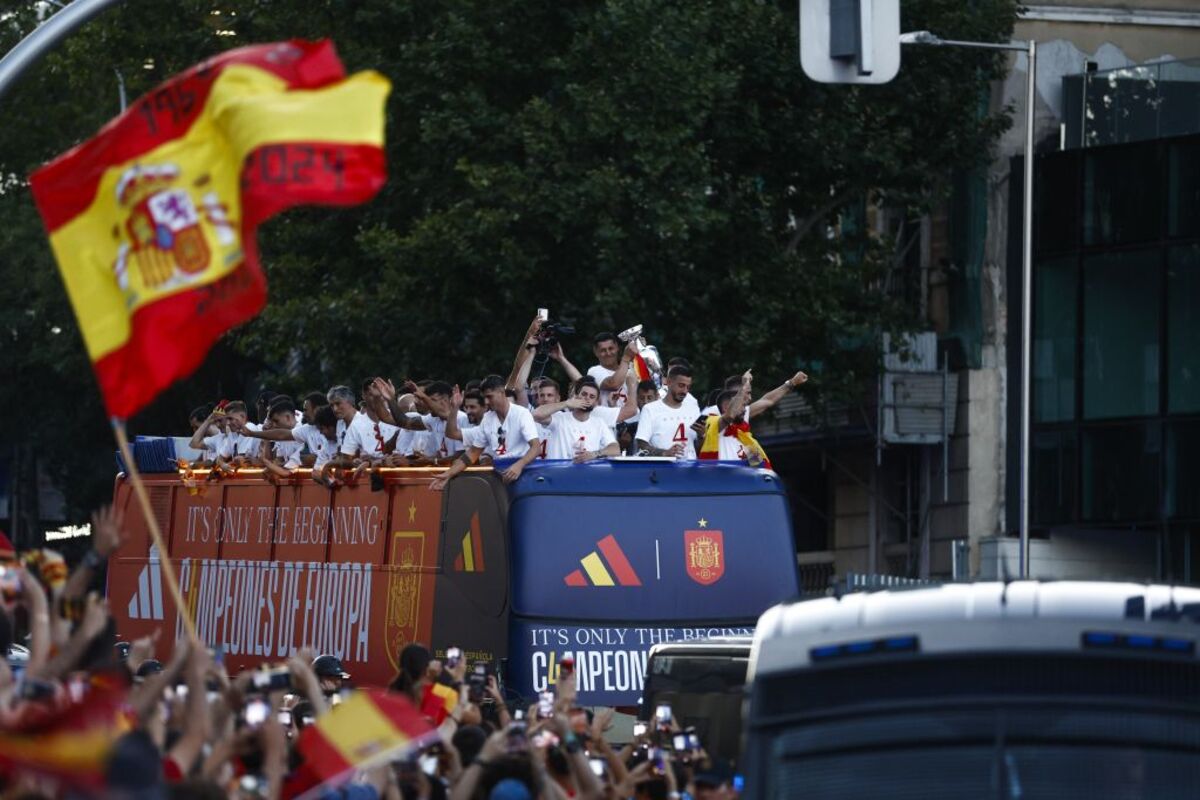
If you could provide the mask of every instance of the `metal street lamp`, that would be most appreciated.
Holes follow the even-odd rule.
[[[1022,312],[1021,348],[1020,459],[1019,510],[1019,575],[1023,580],[1029,578],[1029,496],[1030,454],[1031,341],[1033,170],[1033,155],[1036,88],[1036,41],[1001,43],[974,42],[943,39],[928,30],[901,33],[900,44],[959,47],[981,49],[1023,51],[1028,56],[1024,158],[1021,308]]]
[[[58,42],[94,16],[120,0],[74,0],[40,25],[0,59],[0,98],[27,68],[56,46]]]

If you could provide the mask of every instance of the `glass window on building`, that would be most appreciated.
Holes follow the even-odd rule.
[[[1160,201],[1161,189],[1158,151],[1156,141],[1138,145],[1103,148],[1088,152],[1084,157],[1084,244],[1089,246],[1132,243],[1159,239],[1160,234]]]
[[[1034,222],[1036,251],[1040,255],[1051,255],[1075,251],[1078,247],[1079,223],[1080,159],[1073,151],[1040,157],[1038,161],[1034,188],[1036,193]]]
[[[1200,518],[1200,492],[1196,491],[1200,483],[1200,421],[1172,422],[1168,426],[1166,452],[1165,493],[1166,515],[1171,518],[1195,519]]]
[[[1128,522],[1158,519],[1159,481],[1161,454],[1161,426],[1157,423],[1141,423],[1132,425],[1116,425],[1088,428],[1083,431],[1081,452],[1082,472],[1082,515],[1086,522]]]
[[[1193,137],[1186,141],[1171,143],[1168,152],[1168,235],[1172,237],[1192,238],[1200,236],[1200,139]]]
[[[1200,411],[1200,246],[1193,246],[1170,248],[1168,255],[1167,284],[1167,368],[1168,410],[1172,413]]]
[[[1159,410],[1159,330],[1161,310],[1161,263],[1158,249],[1097,255],[1085,258],[1083,264],[1083,417],[1090,419],[1153,415]]]
[[[1032,369],[1033,413],[1035,422],[1055,422],[1072,420],[1075,416],[1077,316],[1077,260],[1072,257],[1041,262],[1035,268],[1034,305],[1033,360]]]
[[[1075,430],[1035,432],[1032,437],[1031,472],[1031,519],[1034,524],[1051,525],[1075,521],[1075,508],[1077,489],[1077,468],[1078,456]]]

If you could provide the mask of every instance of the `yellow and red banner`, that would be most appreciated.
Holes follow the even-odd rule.
[[[719,460],[719,436],[726,436],[736,438],[742,446],[749,462],[761,461],[761,465],[769,470],[773,468],[763,448],[751,433],[749,424],[743,421],[729,424],[722,430],[719,425],[720,417],[711,415],[705,419],[705,433],[698,454],[699,460]],[[752,460],[749,454],[757,454]]]
[[[422,696],[421,713],[435,725],[440,725],[452,713],[459,703],[459,692],[453,688],[437,682],[433,682],[426,685]]]
[[[302,730],[296,749],[303,758],[304,771],[314,783],[334,781],[352,770],[397,757],[407,750],[418,747],[437,734],[405,696],[374,690],[359,689],[352,693],[348,699],[317,719],[316,723]]]
[[[4,730],[0,735],[0,776],[34,776],[51,777],[75,787],[96,790],[103,788],[109,755],[115,742],[130,726],[121,708],[125,701],[125,689],[119,686],[93,688],[80,700],[52,704],[40,709],[36,703],[23,703],[20,712],[4,711]]]
[[[35,172],[29,180],[109,412],[122,419],[132,415],[172,382],[193,372],[220,334],[256,315],[266,300],[266,285],[257,257],[255,227],[273,215],[298,204],[351,205],[371,199],[385,183],[384,105],[391,84],[370,70],[347,77],[331,43],[294,40],[232,50],[181,73],[143,97],[93,137]]]

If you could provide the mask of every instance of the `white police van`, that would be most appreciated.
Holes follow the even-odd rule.
[[[1200,633],[1200,590],[1156,585],[1075,582],[966,584],[841,596],[775,606],[760,618],[751,649],[742,764],[748,798],[1083,798],[1200,797],[1200,671],[1196,643]]]

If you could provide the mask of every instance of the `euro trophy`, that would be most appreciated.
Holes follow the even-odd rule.
[[[619,339],[624,343],[634,342],[639,358],[635,360],[633,365],[637,373],[638,381],[653,380],[661,395],[663,391],[663,371],[661,358],[656,347],[648,344],[642,335],[643,325],[639,324],[627,329],[618,334]]]

